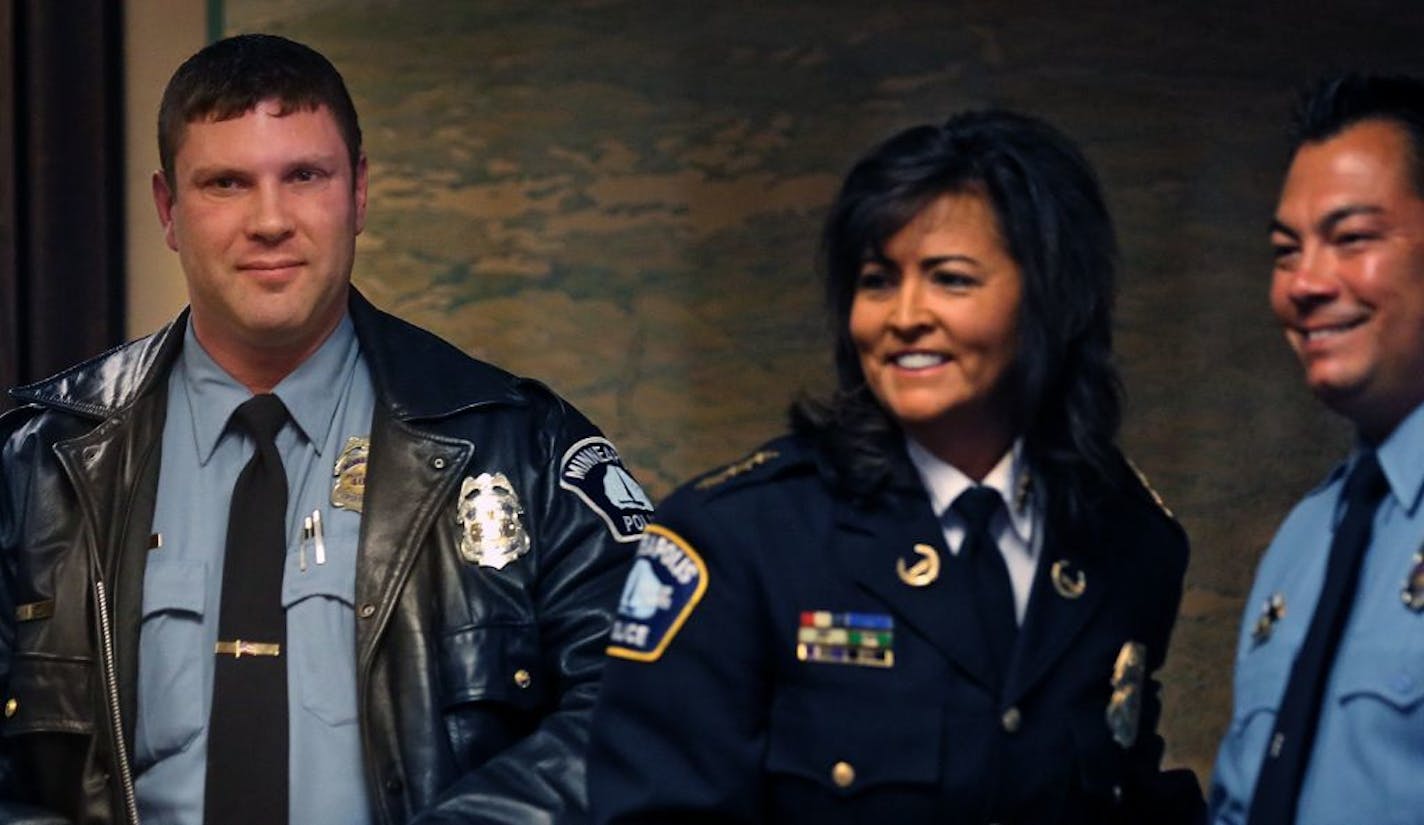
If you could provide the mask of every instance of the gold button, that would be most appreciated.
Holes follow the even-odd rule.
[[[1020,729],[1022,721],[1021,713],[1017,707],[1010,706],[1001,716],[1001,725],[1004,731],[1008,733],[1015,733]]]
[[[855,771],[852,765],[844,761],[839,761],[832,767],[831,776],[833,783],[838,787],[843,788],[847,788],[852,785],[855,779]]]
[[[10,718],[14,716],[18,709],[18,702],[15,698],[11,698],[6,701],[4,708],[4,714],[6,718]]]
[[[513,679],[516,686],[522,689],[529,687],[532,682],[531,674],[526,669],[520,669],[515,672]]]

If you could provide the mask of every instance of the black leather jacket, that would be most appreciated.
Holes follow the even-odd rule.
[[[642,520],[637,513],[599,512],[559,472],[574,446],[599,436],[589,421],[542,386],[471,359],[432,335],[371,307],[354,289],[350,313],[379,398],[373,418],[356,586],[356,676],[366,778],[376,822],[578,822],[584,820],[585,743],[612,609]],[[157,484],[167,376],[183,338],[181,319],[165,329],[12,395],[26,404],[0,420],[0,701],[0,822],[128,823],[127,758],[115,759],[115,741],[131,753],[143,573]],[[463,561],[458,547],[467,527],[455,516],[462,480],[485,472],[506,474],[522,503],[531,551],[499,570]]]

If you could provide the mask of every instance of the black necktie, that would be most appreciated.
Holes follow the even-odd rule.
[[[992,488],[978,485],[965,489],[950,506],[965,521],[966,533],[959,555],[969,566],[976,607],[987,643],[995,662],[998,680],[1002,682],[1003,673],[1011,656],[1018,629],[1012,586],[1004,558],[988,529],[990,520],[1003,504],[1000,494]]]
[[[241,825],[245,822],[282,825],[288,820],[288,721],[285,616],[281,603],[281,586],[285,563],[287,482],[274,439],[289,415],[277,396],[266,394],[252,397],[234,411],[230,424],[254,440],[255,452],[236,480],[230,504],[208,741],[204,813],[204,825]]]
[[[1250,809],[1249,825],[1290,825],[1294,823],[1300,787],[1310,757],[1325,685],[1353,603],[1364,553],[1370,542],[1374,514],[1388,488],[1374,452],[1362,454],[1344,487],[1345,514],[1332,541],[1322,590],[1303,644],[1296,657],[1263,762]]]

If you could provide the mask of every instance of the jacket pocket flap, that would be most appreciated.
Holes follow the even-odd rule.
[[[207,567],[205,562],[169,558],[162,560],[150,559],[144,575],[142,615],[144,620],[157,613],[172,611],[189,613],[199,616],[204,614],[208,586],[206,573]]]
[[[943,730],[942,710],[936,705],[888,701],[868,703],[874,710],[865,714],[849,713],[843,696],[839,702],[821,701],[800,691],[789,691],[780,696],[772,708],[766,760],[768,771],[806,778],[836,792],[852,794],[880,785],[900,783],[937,783],[940,779],[940,741]]]
[[[88,734],[94,731],[92,681],[93,675],[93,661],[86,659],[67,659],[18,654],[12,661],[8,690],[5,699],[6,718],[1,723],[6,737],[37,732],[54,732]]]
[[[548,690],[540,664],[538,629],[532,625],[496,625],[467,627],[445,635],[441,640],[440,668],[446,706],[462,703],[486,701],[501,702],[527,709],[540,705]]]

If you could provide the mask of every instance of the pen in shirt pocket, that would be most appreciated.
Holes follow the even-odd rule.
[[[301,542],[299,548],[299,567],[302,572],[307,571],[306,551],[307,543],[311,541],[314,547],[315,563],[320,566],[326,564],[326,551],[324,541],[324,533],[319,509],[315,509],[309,516],[304,518]]]

